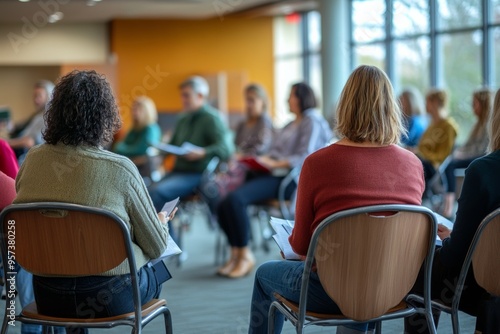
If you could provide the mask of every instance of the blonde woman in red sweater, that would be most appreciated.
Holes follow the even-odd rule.
[[[323,219],[335,212],[356,207],[381,204],[421,204],[421,197],[424,190],[424,180],[422,164],[414,154],[398,146],[403,130],[400,110],[394,98],[393,89],[389,80],[382,70],[372,66],[360,66],[350,76],[343,90],[337,109],[337,132],[341,137],[340,141],[312,154],[305,160],[301,173],[298,186],[295,227],[290,238],[291,247],[300,257],[305,258],[313,231]],[[304,261],[271,261],[260,266],[256,273],[252,301],[249,333],[267,333],[267,312],[273,299],[273,293],[277,292],[289,300],[299,302]],[[312,273],[310,283],[308,301],[308,310],[326,313],[340,312],[337,306],[328,296],[321,286],[317,274]],[[337,333],[365,333],[369,325],[362,324],[354,326],[338,328]],[[281,332],[284,317],[277,315],[275,327],[277,333]]]

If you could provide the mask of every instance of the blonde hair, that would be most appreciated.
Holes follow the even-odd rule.
[[[388,78],[384,72],[375,66],[362,65],[355,69],[348,79],[346,84],[343,89],[337,108],[337,133],[341,136],[358,143],[367,141],[381,145],[398,144],[403,133],[405,133],[401,118],[401,111],[394,97],[393,88]]]
[[[490,133],[490,150],[495,151],[500,149],[500,88],[496,93],[493,108],[490,125],[489,129]]]
[[[473,139],[482,137],[486,130],[492,104],[492,93],[489,89],[486,88],[477,90],[473,94],[473,99],[475,99],[480,103],[481,109],[479,114],[478,119],[471,133],[470,138]]]
[[[148,97],[144,96],[140,96],[135,99],[134,103],[142,107],[143,111],[143,115],[138,123],[133,125],[134,127],[140,129],[157,122],[157,118],[158,118],[156,106],[153,100]]]
[[[427,92],[426,96],[426,100],[431,100],[437,102],[437,104],[439,108],[439,112],[441,117],[446,117],[448,113],[447,109],[446,109],[448,101],[448,95],[446,91],[441,89],[436,88],[432,88]]]
[[[407,102],[409,106],[410,115],[408,116],[414,116],[423,115],[424,113],[423,99],[421,94],[420,93],[416,88],[412,87],[409,87],[402,91],[400,95],[400,101],[402,97],[406,98]]]

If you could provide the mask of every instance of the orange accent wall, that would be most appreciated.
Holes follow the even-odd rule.
[[[111,25],[111,50],[117,57],[117,75],[119,102],[125,122],[128,121],[129,108],[133,97],[144,93],[154,100],[159,111],[178,111],[181,107],[178,91],[178,86],[187,76],[195,74],[212,75],[222,71],[227,73],[228,110],[233,111],[243,110],[243,98],[242,85],[251,82],[259,82],[267,89],[269,96],[273,96],[274,76],[273,41],[273,26],[271,17],[253,18],[238,18],[224,17],[224,20],[215,19],[203,20],[114,20]]]

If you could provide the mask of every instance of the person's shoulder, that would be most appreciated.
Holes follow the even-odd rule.
[[[441,123],[443,127],[450,131],[454,131],[456,133],[458,132],[458,128],[459,128],[458,124],[452,117],[448,117]]]
[[[47,154],[47,152],[51,151],[54,145],[49,144],[45,143],[40,144],[36,145],[29,149],[26,155],[26,159],[31,156]]]
[[[500,149],[482,157],[476,159],[469,165],[467,169],[467,173],[477,172],[482,173],[488,170],[497,171],[500,167]]]
[[[154,122],[147,125],[144,129],[145,132],[152,133],[161,133],[161,128],[158,123]]]
[[[332,144],[327,146],[320,148],[307,156],[305,160],[306,161],[312,162],[327,159],[329,160],[339,158],[341,159],[345,157],[344,155],[345,151],[344,150],[349,147],[345,146],[336,144]]]
[[[326,122],[325,118],[323,116],[318,109],[312,108],[308,109],[303,112],[303,117],[304,119],[308,119],[312,121],[322,122]]]
[[[273,127],[273,125],[272,121],[270,117],[267,113],[263,113],[260,117],[259,120],[260,124],[261,124],[266,127]]]

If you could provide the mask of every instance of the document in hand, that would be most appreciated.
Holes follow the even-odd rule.
[[[169,217],[173,211],[178,205],[180,201],[180,199],[178,196],[177,198],[171,201],[165,203],[160,212],[164,212],[167,218],[168,217]]]
[[[157,143],[152,145],[152,146],[161,151],[166,153],[180,156],[185,155],[191,152],[203,149],[204,148],[200,147],[188,142],[184,142],[181,146],[177,146],[169,144],[161,143]]]
[[[441,224],[452,230],[453,228],[454,223],[443,216],[435,212],[434,213],[438,224]],[[437,246],[441,246],[442,245],[442,241],[437,234],[436,239],[436,244]]]
[[[239,161],[248,167],[250,170],[262,173],[271,173],[271,170],[262,164],[258,161],[258,158],[254,157],[244,157],[239,160]]]
[[[299,255],[294,252],[289,242],[289,237],[293,231],[294,221],[291,221],[274,217],[270,217],[270,223],[272,227],[276,233],[272,236],[275,241],[282,252],[285,258],[285,259],[296,260],[300,259]]]

